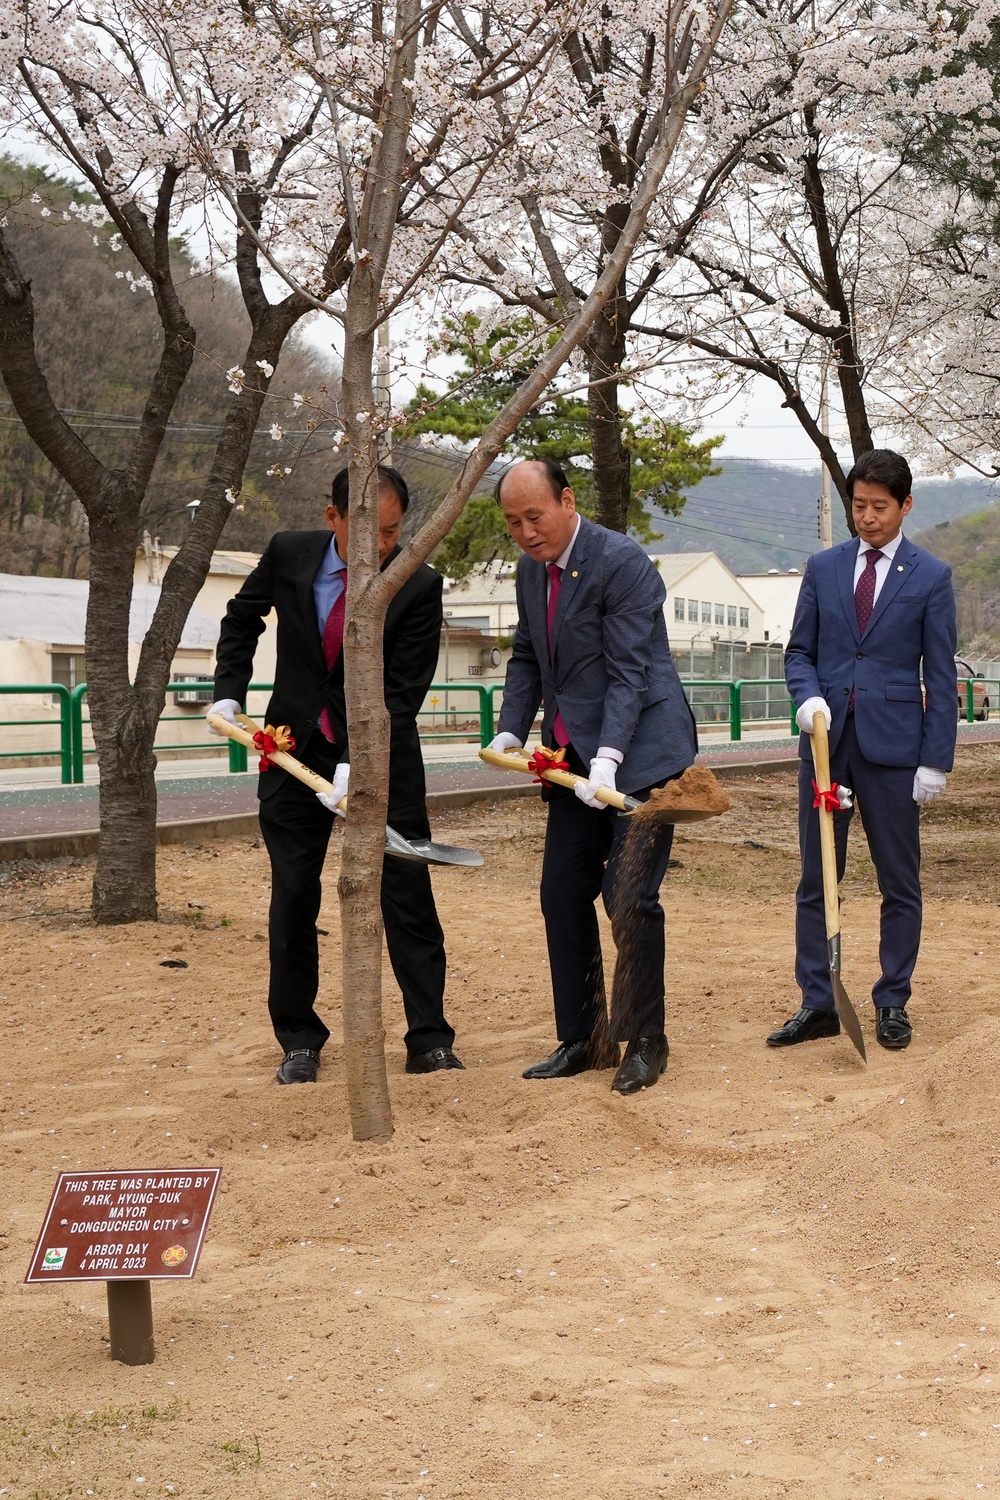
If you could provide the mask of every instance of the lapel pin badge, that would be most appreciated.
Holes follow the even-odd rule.
[[[577,578],[579,575],[578,570],[573,570],[571,574],[572,578]]]
[[[897,571],[901,572],[905,571],[903,565],[897,565]]]

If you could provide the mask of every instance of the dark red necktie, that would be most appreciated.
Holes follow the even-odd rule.
[[[870,550],[865,554],[866,566],[857,583],[855,590],[855,601],[856,615],[859,632],[863,634],[869,622],[874,607],[876,580],[876,565],[883,555],[882,551]]]
[[[547,570],[550,581],[547,617],[547,631],[550,661],[552,653],[552,632],[562,581],[562,569],[555,563],[548,563]],[[564,724],[561,713],[557,711],[553,727],[553,733],[557,745],[564,746],[569,743],[570,738]]]
[[[855,590],[855,607],[859,634],[863,635],[868,624],[874,607],[876,576],[876,564],[884,554],[877,550],[869,550],[865,555],[866,566],[858,581]],[[856,692],[852,689],[849,700],[848,713],[853,713],[855,708]]]
[[[333,669],[342,652],[345,621],[346,601],[346,569],[343,569],[344,586],[333,606],[325,624],[322,641],[325,663],[328,673]],[[333,744],[335,738],[328,710],[325,706],[319,718],[319,727],[325,738]]]

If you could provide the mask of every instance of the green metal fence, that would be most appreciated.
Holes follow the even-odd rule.
[[[794,711],[783,678],[759,679],[681,679],[700,724],[728,723],[730,740],[741,742],[747,722],[763,723],[788,716],[791,735],[797,732]],[[0,719],[0,729],[51,727],[56,743],[44,749],[0,749],[0,760],[59,756],[62,783],[83,783],[85,754],[92,753],[83,741],[90,720],[84,717],[85,683],[71,690],[59,684],[0,684],[0,696],[43,695],[57,701],[59,718]],[[497,693],[502,696],[504,684],[451,683],[432,683],[429,692],[433,705],[420,713],[422,719],[443,719],[455,727],[433,728],[422,737],[428,740],[468,740],[473,729],[457,727],[458,710],[451,705],[452,694],[474,699],[468,714],[476,723],[480,745],[485,747],[494,736],[498,708]],[[957,707],[962,718],[971,723],[995,713],[1000,703],[1000,679],[960,678]],[[212,737],[192,742],[156,741],[156,750],[220,750],[219,739]],[[248,765],[247,747],[231,740],[227,742],[230,772],[246,772]],[[171,684],[167,693],[215,691],[213,682],[205,680]],[[164,712],[159,724],[191,723],[196,714]],[[250,692],[270,692],[274,684],[254,681],[248,687]],[[443,708],[438,706],[437,694],[445,695]]]
[[[90,721],[84,717],[83,709],[87,691],[87,683],[81,683],[69,695],[70,738],[72,749],[72,773],[69,779],[76,783],[82,783],[84,779],[84,761],[87,750],[84,743],[84,731]],[[219,738],[208,734],[204,740],[174,742],[157,739],[154,748],[159,751],[183,750],[188,751],[209,750],[218,751],[221,747]],[[209,680],[185,681],[171,684],[168,688],[168,698],[171,694],[194,692],[214,693],[214,683]],[[229,740],[229,770],[233,772],[247,771],[247,747]],[[171,713],[164,711],[158,725],[199,722],[199,713]],[[248,692],[270,692],[273,688],[272,682],[250,682]]]
[[[1000,706],[1000,679],[972,678],[959,679],[959,691],[960,699],[963,703],[963,716],[966,721],[971,723],[981,716],[984,720]],[[979,698],[976,692],[977,687],[983,690],[983,698]]]
[[[61,683],[43,684],[0,684],[0,695],[11,696],[45,695],[58,700],[59,714],[58,720],[51,717],[40,719],[0,719],[0,730],[10,727],[29,727],[46,726],[58,732],[58,750],[61,766],[61,780],[67,784],[72,778],[72,743],[69,707],[70,690]],[[37,750],[17,749],[0,751],[0,759],[7,759],[27,757],[51,757],[54,752],[53,746]]]

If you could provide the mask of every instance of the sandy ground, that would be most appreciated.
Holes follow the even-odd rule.
[[[161,852],[163,919],[157,926],[98,931],[86,919],[90,867],[4,871],[0,1256],[0,1494],[27,1500],[144,1495],[431,1500],[717,1495],[930,1500],[1000,1493],[1000,1133],[998,1127],[1000,892],[996,750],[965,750],[949,794],[925,816],[926,928],[914,999],[915,1043],[902,1055],[872,1047],[865,1072],[845,1038],[772,1053],[762,1036],[793,1010],[791,901],[796,875],[792,777],[738,783],[730,816],[682,830],[667,885],[669,1074],[633,1101],[611,1097],[607,1072],[553,1084],[523,1083],[520,1070],[550,1049],[552,1030],[536,891],[543,814],[535,802],[471,809],[438,822],[439,836],[483,848],[485,869],[434,876],[450,952],[449,1006],[468,1071],[415,1079],[402,1074],[401,1013],[387,973],[389,1057],[397,1133],[387,1146],[354,1145],[348,1137],[340,1051],[331,1044],[317,1087],[278,1089],[264,1005],[265,851],[247,839]],[[108,1360],[103,1285],[20,1286],[57,1169],[222,1164],[223,1184],[197,1280],[155,1287],[156,1364],[131,1370]],[[845,887],[845,980],[870,1032],[877,893],[858,835]],[[322,922],[328,1017],[338,1035],[338,921],[332,880]],[[161,968],[163,957],[185,957],[187,970]]]

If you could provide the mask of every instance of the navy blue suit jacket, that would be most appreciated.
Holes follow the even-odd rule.
[[[692,765],[697,749],[694,721],[669,649],[663,610],[666,594],[659,572],[635,541],[583,519],[564,573],[554,620],[550,660],[547,625],[547,566],[525,555],[519,561],[517,579],[518,624],[506,676],[499,728],[525,742],[540,704],[544,700],[543,743],[553,745],[552,728],[558,710],[575,749],[586,764],[602,745],[621,751],[625,758],[616,778],[619,789],[630,793],[656,784]]]
[[[900,541],[863,636],[858,630],[854,598],[854,572],[860,544],[857,538],[812,556],[805,571],[785,657],[786,682],[797,709],[810,696],[823,696],[831,710],[830,751],[835,749],[845,726],[851,692],[855,694],[855,722],[859,748],[868,761],[883,766],[953,768],[957,728],[956,617],[950,567],[904,538]],[[801,735],[799,756],[811,760],[811,736]]]

